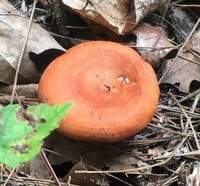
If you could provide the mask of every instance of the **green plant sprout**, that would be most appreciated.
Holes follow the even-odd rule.
[[[6,166],[14,168],[18,166],[23,163],[25,163],[31,160],[39,153],[43,143],[44,138],[48,136],[50,132],[59,127],[59,122],[66,114],[71,107],[73,103],[71,102],[62,105],[56,105],[50,106],[47,104],[41,104],[34,106],[30,106],[23,112],[18,104],[10,105],[0,108],[0,164],[5,164]]]

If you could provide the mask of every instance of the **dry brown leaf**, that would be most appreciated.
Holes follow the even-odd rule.
[[[125,153],[121,153],[123,154],[118,154],[116,157],[113,153],[113,157],[106,162],[105,163],[106,166],[109,167],[109,170],[125,170],[132,169],[138,167],[143,167],[148,166],[148,164],[144,162],[138,158],[137,158],[132,155],[127,154]],[[151,171],[151,169],[147,169],[149,170],[144,170],[145,173],[150,173]],[[139,174],[139,171],[138,172]]]
[[[200,163],[199,161],[195,161],[192,166],[193,166],[192,174],[191,172],[186,178],[186,185],[189,186],[199,186],[200,184]]]
[[[65,136],[56,131],[54,131],[45,141],[44,147],[49,148],[58,153],[63,155],[68,158],[61,157],[51,153],[48,157],[51,164],[55,164],[59,165],[67,161],[73,161],[77,162],[81,160],[85,163],[95,166],[97,168],[101,169],[103,166],[105,161],[109,160],[107,159],[112,159],[114,153],[117,157],[117,154],[112,151],[112,149],[105,148],[105,147],[99,144],[86,142],[72,139],[68,138]]]
[[[148,24],[144,23],[141,23],[131,32],[137,36],[136,46],[138,50],[138,51],[144,59],[145,60],[153,66],[156,67],[158,67],[160,63],[159,60],[165,57],[168,53],[174,49],[174,45],[170,43],[164,31],[161,27],[154,27]]]
[[[49,170],[48,171],[47,166],[44,161],[41,157],[40,155],[36,156],[30,163],[30,175],[33,177],[35,177],[39,179],[51,179],[51,176]]]
[[[14,97],[13,102],[14,103],[18,103],[19,101],[19,100],[25,103],[26,102],[27,104],[27,101],[29,105],[36,104],[36,103],[38,100],[37,90],[38,88],[38,84],[30,84],[26,85],[17,85],[15,90],[17,93],[17,97]],[[9,104],[12,99],[12,97],[13,85],[7,86],[3,85],[1,86],[0,84],[0,103],[2,103]]]
[[[168,83],[176,86],[179,90],[183,92],[188,93],[190,89],[190,85],[193,80],[200,81],[200,60],[199,58],[194,58],[196,57],[192,54],[187,52],[188,53],[184,52],[186,53],[181,53],[180,56],[185,58],[186,59],[178,58],[177,59],[172,67],[171,66],[172,61],[171,60],[167,61],[163,69],[163,74],[170,66],[171,68],[170,69],[165,76],[163,80],[163,83]],[[199,62],[199,64],[194,63],[187,60],[195,61]]]
[[[194,33],[192,37],[187,44],[187,47],[198,53],[200,56],[200,30],[198,30],[198,31]]]
[[[55,152],[60,154],[63,156],[59,156],[55,154],[51,153],[48,156],[49,162],[53,165],[60,165],[65,162],[68,161],[72,160],[74,158],[72,152],[71,148],[71,144],[68,142],[68,138],[65,136],[61,134],[56,131],[54,131],[46,138],[43,146],[46,148],[50,149]],[[78,160],[80,160],[79,158]],[[63,157],[64,156],[66,157]]]
[[[108,186],[109,184],[105,181],[104,181],[103,177],[99,174],[89,174],[85,173],[81,174],[75,173],[75,171],[82,170],[88,170],[83,162],[80,162],[74,166],[67,175],[63,178],[62,182],[69,183],[69,185],[72,184],[80,185],[91,186],[95,186],[99,185],[104,186]]]
[[[49,160],[51,164],[56,164],[60,165],[62,163],[70,160],[70,156],[73,163],[75,159],[77,161],[83,160],[82,161],[87,164],[96,167],[94,168],[102,169],[104,165],[105,165],[111,168],[108,170],[117,170],[133,168],[133,164],[137,166],[144,166],[148,164],[144,163],[140,160],[139,159],[125,153],[124,154],[122,153],[112,146],[112,144],[106,146],[98,143],[94,143],[81,141],[77,140],[69,139],[63,136],[57,132],[55,130],[48,138],[45,144],[45,147],[47,147],[51,149],[56,152],[66,156],[67,157],[69,157],[69,159],[60,157],[56,155],[52,154],[49,155]]]
[[[15,73],[24,41],[27,32],[29,19],[21,16],[19,11],[17,10],[10,4],[5,0],[0,2],[0,30],[1,34],[0,41],[1,45],[0,46],[0,82],[2,82],[11,85],[13,84],[14,80]],[[31,29],[25,51],[23,57],[18,79],[18,84],[22,84],[34,82],[38,82],[40,76],[37,70],[34,65],[29,58],[29,52],[33,52],[37,54],[42,52],[45,50],[53,48],[61,50],[64,50],[46,31],[37,24],[33,23]]]
[[[27,85],[17,85],[16,87],[16,91],[18,95],[18,96],[22,96],[30,98],[35,98],[39,97],[37,95],[38,84],[31,84]],[[12,95],[13,88],[12,84],[11,86],[0,86],[0,96],[1,94],[4,95]]]
[[[185,39],[190,33],[194,27],[195,25],[195,21],[192,17],[190,13],[190,12],[185,9],[180,9],[180,7],[172,8],[170,13],[172,14],[170,15],[171,23],[176,28],[174,31],[175,36],[178,42],[179,43],[185,42],[184,41]]]
[[[52,178],[48,169],[47,170],[47,166],[44,161],[39,154],[38,156],[37,156],[31,161],[19,167],[18,172],[20,172],[28,176],[28,177],[31,176],[33,178],[43,179],[50,180]]]
[[[165,151],[162,146],[157,146],[159,147],[155,147],[152,149],[148,149],[148,154],[150,154],[154,156],[155,157],[159,157],[159,155],[160,155]]]
[[[86,1],[88,0],[62,0],[63,3],[69,7],[70,7],[84,18],[86,18],[106,27],[112,30],[118,34],[124,34],[129,32],[148,14],[159,9],[159,8],[167,2],[167,0],[153,0],[149,1],[145,0],[94,0]]]
[[[200,30],[196,31],[198,32],[195,32],[188,42],[186,46],[188,48],[195,52],[196,54],[188,52],[181,52],[179,56],[172,66],[172,60],[168,60],[165,64],[164,68],[162,69],[163,73],[169,69],[167,68],[170,68],[163,80],[162,83],[168,83],[176,86],[181,91],[187,93],[189,92],[191,82],[195,80],[199,82],[200,80],[200,51]]]

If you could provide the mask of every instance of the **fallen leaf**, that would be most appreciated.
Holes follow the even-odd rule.
[[[29,175],[33,177],[35,177],[39,179],[51,179],[51,176],[49,170],[48,171],[47,166],[44,161],[41,157],[40,155],[36,156],[30,163],[30,173]]]
[[[16,87],[16,91],[18,96],[21,96],[29,98],[35,98],[39,97],[37,95],[38,84],[29,84],[27,85],[17,85]],[[0,86],[0,95],[12,95],[13,87],[13,85],[9,86]]]
[[[38,88],[38,84],[29,84],[27,85],[17,85],[15,90],[17,94],[17,96],[14,96],[13,103],[18,103],[19,101],[19,100],[25,104],[32,105],[33,105],[37,104],[39,100],[38,99],[37,90]],[[0,85],[0,103],[9,104],[12,99],[12,97],[13,85],[8,86],[6,85]]]
[[[59,165],[65,163],[67,161],[69,161],[74,158],[73,155],[71,148],[72,148],[70,143],[68,142],[68,138],[65,136],[56,131],[54,131],[45,139],[44,146],[45,148],[50,149],[54,152],[61,154],[63,156],[58,156],[57,154],[51,153],[48,156],[49,161],[51,164],[52,165]]]
[[[0,163],[8,166],[9,167],[16,167],[23,163],[25,163],[33,159],[40,151],[43,141],[43,139],[47,137],[50,133],[54,129],[59,127],[59,122],[66,114],[72,105],[72,103],[67,103],[64,105],[58,105],[50,106],[46,104],[40,104],[36,106],[31,106],[27,108],[27,111],[22,112],[18,104],[14,105],[11,104],[5,107],[0,108]]]
[[[0,48],[0,82],[2,82],[11,85],[13,84],[16,70],[22,48],[28,28],[29,19],[20,15],[20,12],[5,0],[0,2],[0,29],[1,33],[0,42],[1,43]],[[26,47],[22,60],[22,65],[21,63],[18,79],[18,84],[35,83],[39,82],[40,75],[37,70],[35,66],[29,58],[29,52],[33,52],[37,54],[42,52],[48,49],[54,48],[55,49],[64,50],[47,32],[36,23],[32,23],[31,29]]]
[[[154,67],[158,67],[160,64],[160,59],[164,58],[167,54],[175,48],[175,46],[169,42],[168,38],[167,38],[164,30],[160,27],[154,27],[148,24],[144,23],[141,23],[131,32],[137,36],[136,46],[138,51],[144,59],[146,61],[152,65]]]
[[[189,180],[188,177],[191,172],[192,168],[192,164],[189,162],[186,161],[184,162],[183,163],[180,167],[179,169],[180,169],[178,173],[178,176],[180,185],[186,185],[186,180]]]
[[[16,170],[22,174],[27,176],[28,177],[36,178],[41,179],[51,180],[52,179],[52,175],[51,177],[49,170],[47,169],[47,165],[46,165],[44,160],[42,159],[40,155],[37,155],[34,159],[27,163],[21,165],[21,166]]]
[[[164,155],[162,155],[165,151],[165,150],[162,146],[159,146],[155,147],[151,149],[149,147],[148,152],[149,153],[147,154],[152,155],[152,159],[156,158],[160,158]]]
[[[193,81],[195,81],[200,82],[200,59],[199,55],[200,47],[200,28],[199,30],[195,32],[189,40],[186,45],[186,48],[191,50],[194,53],[187,51],[182,51],[179,56],[173,64],[172,66],[172,60],[167,60],[163,67],[162,71],[163,75],[168,69],[168,71],[164,77],[162,83],[168,83],[174,85],[181,91],[187,93],[190,91],[190,86]]]
[[[138,158],[134,157],[133,155],[129,154],[122,153],[122,154],[113,155],[113,157],[106,162],[105,163],[106,166],[109,167],[109,170],[126,170],[135,168],[140,167],[144,167],[149,165]],[[150,173],[151,171],[151,169],[147,169],[149,170],[144,170],[145,173]],[[136,171],[135,173],[137,173]],[[138,172],[139,174],[139,171]]]
[[[189,186],[199,186],[200,184],[200,165],[199,161],[195,161],[192,166],[193,170],[192,171],[186,178],[186,185]]]
[[[196,33],[195,31],[192,37],[189,41],[186,46],[199,54],[200,54],[200,31],[199,29]]]
[[[58,158],[58,155],[51,153],[50,153],[48,157],[50,162],[55,165],[59,165],[67,161],[73,161],[77,162],[81,160],[85,163],[95,166],[95,167],[100,169],[102,168],[105,161],[112,158],[115,151],[111,149],[107,148],[106,148],[98,143],[93,143],[82,141],[71,139],[63,135],[56,131],[54,131],[45,141],[44,147],[52,150],[53,151],[63,155],[66,157],[62,157],[62,156]]]
[[[71,8],[85,19],[87,19],[91,20],[112,30],[118,34],[124,34],[129,32],[148,14],[159,9],[159,8],[167,2],[167,0],[151,0],[153,1],[138,0],[132,1],[134,0],[112,0],[102,1],[92,0],[88,1],[84,0],[62,0],[63,3],[67,6]]]
[[[102,169],[104,165],[105,165],[111,169],[108,170],[117,170],[124,169],[133,168],[133,166],[141,166],[148,165],[137,158],[136,158],[131,155],[124,154],[122,153],[111,144],[104,144],[87,142],[71,139],[66,137],[62,135],[56,131],[54,131],[46,140],[44,145],[48,148],[57,153],[61,154],[65,156],[65,158],[62,157],[51,153],[48,155],[50,163],[55,165],[55,164],[59,165],[64,162],[71,160],[71,161],[76,162],[81,160],[86,164],[94,166],[95,168]]]
[[[95,186],[99,185],[104,186],[108,186],[108,184],[100,174],[95,174],[79,173],[75,173],[75,171],[82,170],[88,170],[83,162],[80,162],[74,166],[67,175],[63,178],[62,182],[69,183],[69,185],[72,184],[80,185],[91,186]]]
[[[185,10],[187,9],[180,9],[179,7],[177,8],[172,8],[171,11],[171,16],[170,14],[171,21],[173,25],[176,29],[174,29],[174,31],[176,38],[180,44],[181,43],[184,42],[185,38],[189,35],[195,25],[195,21],[192,17],[190,13]]]
[[[192,54],[188,52],[186,52],[180,54],[181,58],[180,57],[178,58],[177,59],[171,67],[172,61],[173,60],[168,60],[165,64],[162,70],[163,72],[164,73],[169,67],[170,69],[165,76],[162,82],[163,83],[167,83],[171,84],[175,86],[181,91],[187,93],[188,93],[190,89],[190,85],[192,81],[197,80],[195,81],[200,81],[200,60],[199,58],[194,58],[196,57]],[[197,64],[190,61],[197,61],[199,64]]]

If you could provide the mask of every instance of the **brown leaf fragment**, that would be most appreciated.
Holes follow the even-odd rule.
[[[100,0],[102,1],[92,0],[88,1],[84,0],[62,0],[63,3],[67,6],[71,8],[85,19],[87,19],[91,20],[112,30],[118,34],[124,34],[130,32],[139,22],[141,20],[148,14],[159,9],[161,6],[167,2],[167,0],[151,0],[153,1],[138,0],[132,1],[134,0]]]
[[[99,185],[104,186],[108,186],[108,183],[105,181],[104,180],[102,176],[98,174],[89,174],[85,173],[81,174],[79,173],[75,173],[75,171],[80,170],[88,170],[83,162],[80,162],[74,166],[67,175],[63,178],[62,182],[68,183],[69,185],[72,184],[80,185],[91,186],[95,186]]]
[[[179,174],[178,172],[179,184],[182,185],[186,185],[186,180],[191,171],[192,167],[192,165],[190,163],[186,162],[184,162],[180,167]]]
[[[148,154],[150,154],[154,156],[155,157],[159,157],[159,155],[161,155],[164,151],[163,147],[161,146],[157,146],[159,147],[156,147],[152,149],[148,149]]]
[[[199,161],[195,161],[193,164],[193,170],[191,174],[189,174],[189,175],[186,179],[186,185],[189,186],[199,186],[200,184],[200,163]]]
[[[51,177],[51,176],[44,161],[39,154],[38,156],[37,156],[31,161],[25,164],[18,169],[18,171],[23,173],[26,174],[28,175],[26,176],[32,176],[33,178],[35,177],[39,179],[49,179],[50,181]]]
[[[18,96],[21,96],[29,98],[37,98],[37,94],[38,84],[29,84],[27,85],[17,85],[16,88],[16,93],[17,91]],[[12,95],[13,88],[12,84],[11,86],[0,86],[0,95]]]
[[[194,51],[200,55],[200,28],[198,31],[194,33],[192,37],[189,41],[186,46]]]
[[[14,97],[13,102],[14,103],[18,103],[19,99],[21,102],[28,103],[30,105],[36,104],[36,102],[38,102],[37,90],[38,84],[31,84],[27,85],[18,85],[16,86],[16,90],[17,96]],[[8,86],[2,85],[4,86],[0,86],[0,103],[10,103],[10,102],[12,99],[12,95],[13,87],[12,85]]]
[[[148,24],[144,23],[141,23],[131,32],[137,36],[136,46],[138,50],[138,51],[144,59],[154,67],[158,67],[160,64],[159,60],[163,58],[171,51],[175,48],[173,44],[170,43],[164,31],[161,27],[154,27]]]
[[[39,179],[51,179],[51,176],[44,161],[39,154],[35,159],[30,162],[30,175],[31,175]]]
[[[109,170],[122,170],[126,169],[126,170],[135,168],[140,167],[144,167],[149,165],[145,162],[144,162],[138,158],[133,156],[134,155],[128,154],[120,154],[118,153],[117,155],[113,155],[113,157],[109,159],[105,163],[106,166],[109,167]],[[150,173],[151,171],[151,169],[150,169],[143,171],[146,173]],[[137,173],[136,171],[135,173]],[[139,174],[139,171],[138,172]]]
[[[29,20],[28,18],[21,16],[20,12],[5,0],[0,2],[0,44],[1,42],[0,49],[0,82],[10,85],[14,84],[13,83],[16,70],[19,60],[22,48],[24,43],[28,28]],[[32,23],[25,51],[23,55],[22,62],[19,70],[18,79],[18,84],[38,83],[40,76],[35,66],[29,58],[29,52],[40,53],[48,49],[53,48],[64,50],[47,32],[36,23]]]
[[[195,21],[194,20],[188,12],[183,9],[177,8],[172,8],[171,11],[171,16],[170,14],[171,21],[173,25],[176,29],[174,30],[176,38],[180,44],[181,43],[184,42],[185,38],[189,35],[195,25]]]
[[[63,155],[70,158],[59,157],[58,159],[58,156],[51,153],[48,158],[49,158],[50,163],[59,165],[67,161],[71,161],[70,156],[73,160],[78,160],[79,162],[80,158],[84,162],[95,167],[101,170],[103,166],[105,161],[108,161],[114,157],[112,156],[116,156],[118,155],[115,150],[110,147],[111,148],[106,148],[98,143],[92,143],[76,140],[70,139],[56,131],[55,131],[51,133],[51,134],[45,141],[44,147],[50,149]]]
[[[193,80],[200,81],[200,63],[200,59],[196,57],[192,54],[188,52],[186,52],[180,54],[181,58],[179,56],[171,68],[171,65],[172,61],[170,60],[167,61],[162,69],[163,73],[169,68],[171,69],[167,72],[167,73],[164,79],[163,78],[163,83],[168,83],[176,86],[181,91],[186,93],[189,92],[190,88],[190,85]],[[195,61],[199,63],[199,64],[197,64],[190,61]]]
[[[46,138],[43,146],[48,149],[51,149],[53,151],[63,155],[63,156],[59,156],[53,153],[50,153],[48,156],[48,158],[52,165],[60,165],[66,162],[67,161],[71,161],[71,157],[73,157],[73,155],[71,151],[71,145],[66,137],[55,130]],[[66,157],[63,157],[64,155]],[[68,157],[70,158],[65,158]],[[79,159],[80,161],[80,158]]]

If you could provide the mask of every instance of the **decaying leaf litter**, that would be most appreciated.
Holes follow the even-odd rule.
[[[138,134],[130,138],[117,143],[111,144],[88,143],[70,139],[63,136],[55,132],[47,139],[43,149],[47,154],[48,161],[50,162],[60,180],[60,184],[70,185],[81,185],[85,176],[88,185],[199,185],[199,126],[200,111],[199,106],[199,61],[200,63],[199,54],[199,2],[190,3],[183,1],[179,3],[175,1],[168,3],[163,1],[158,7],[163,4],[162,8],[146,17],[143,21],[145,23],[140,23],[136,18],[134,24],[130,24],[128,19],[125,25],[119,18],[123,18],[127,10],[124,1],[120,1],[118,8],[112,16],[120,21],[114,21],[114,26],[110,15],[106,16],[99,10],[105,10],[114,8],[114,1],[100,1],[103,3],[92,2],[86,5],[84,1],[78,1],[80,6],[76,13],[80,13],[83,18],[87,14],[93,13],[93,20],[89,19],[83,21],[78,15],[74,15],[73,12],[69,11],[69,7],[65,7],[67,32],[63,34],[58,28],[62,28],[62,20],[55,18],[59,26],[47,21],[52,15],[57,1],[41,1],[36,5],[43,9],[36,8],[35,11],[34,21],[38,22],[48,31],[53,32],[58,42],[64,45],[66,49],[80,42],[88,40],[110,40],[122,43],[138,50],[145,59],[153,64],[157,73],[160,84],[161,94],[157,112],[155,116],[145,130]],[[44,161],[36,159],[17,170],[11,170],[7,167],[1,166],[4,183],[7,178],[7,183],[32,184],[53,185],[52,177],[48,171],[43,171],[45,166],[40,166],[39,160],[45,165]],[[33,93],[24,96],[23,93],[28,86],[20,85],[21,89],[19,96],[23,104],[32,104],[37,103],[36,91],[38,86],[28,84],[33,87]],[[143,5],[144,1],[125,1],[132,7],[128,11],[138,8],[137,10],[126,15],[138,17],[140,14],[136,12],[143,12],[139,5]],[[0,88],[2,104],[9,103],[12,91],[6,90],[4,86],[0,86],[4,91],[3,93]],[[36,45],[37,51],[34,47],[27,51],[24,56],[28,56],[28,51],[37,54],[41,53],[45,50],[53,48],[63,49],[55,42],[52,47],[42,49]],[[23,44],[17,47],[20,51],[13,50],[17,45],[7,42],[3,49],[8,48],[15,51],[18,57]],[[0,68],[10,72],[6,66],[12,66],[11,60],[7,59],[7,61],[3,60],[0,65],[6,64]],[[50,35],[41,36],[41,31],[35,31],[38,42],[44,39]],[[24,36],[16,27],[15,23],[11,23],[10,27],[12,31]],[[12,3],[23,10],[23,1],[12,1]],[[45,52],[43,55],[34,55],[36,61],[45,58]],[[2,19],[3,24],[2,29],[9,24]],[[5,56],[5,52],[0,51],[1,59]],[[74,5],[72,1],[68,1],[68,6]],[[20,76],[17,84],[23,84],[24,80],[20,82]],[[27,3],[28,9],[32,7],[32,4]],[[5,16],[5,12],[1,12],[0,17]],[[9,76],[13,80],[13,70]],[[7,17],[8,21],[10,15],[6,11]],[[22,62],[26,61],[30,57],[26,57]],[[31,67],[28,65],[23,65],[27,68]],[[15,58],[14,64],[18,64]],[[22,71],[26,71],[21,65]],[[5,80],[7,77],[0,76]],[[2,84],[7,82],[1,80]],[[14,16],[17,10],[14,9]],[[113,30],[115,33],[111,32],[109,29]],[[89,170],[92,174],[87,174]],[[138,27],[132,28],[138,24]],[[73,9],[78,7],[70,7]],[[20,18],[20,11],[18,15]],[[85,9],[79,9],[85,7]]]

